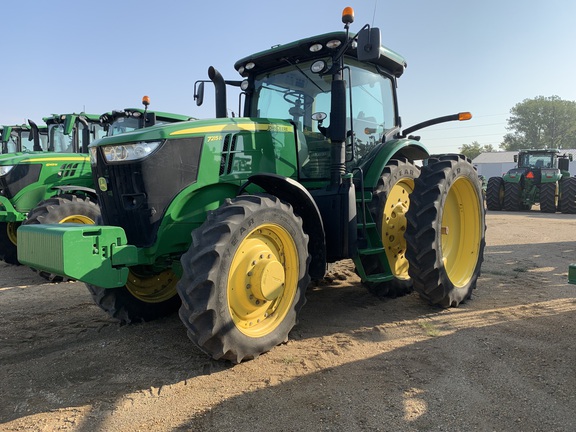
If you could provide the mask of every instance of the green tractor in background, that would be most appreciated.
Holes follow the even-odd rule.
[[[47,148],[40,145],[40,130],[34,122],[29,121],[34,143],[33,152],[18,152],[5,155],[0,161],[0,259],[10,264],[18,264],[16,247],[17,241],[17,228],[26,219],[29,212],[37,207],[39,203],[72,187],[78,190],[88,190],[92,182],[88,155],[80,154],[82,149],[86,150],[89,140],[105,135],[99,120],[99,115],[81,114],[55,115],[44,118],[48,131]]]
[[[570,177],[569,164],[572,159],[572,154],[560,154],[560,150],[552,149],[532,149],[522,150],[513,157],[518,166],[510,170],[502,177],[492,177],[488,180],[486,192],[486,205],[488,210],[500,210],[513,211],[530,210],[533,205],[539,204],[541,212],[548,213],[554,213],[558,211],[569,214],[576,214],[576,177]]]
[[[83,113],[63,115],[53,115],[44,119],[48,129],[48,141],[46,151],[39,151],[31,153],[17,153],[4,157],[0,162],[0,258],[10,264],[18,265],[17,254],[17,228],[23,223],[30,224],[71,223],[94,224],[100,214],[93,182],[88,151],[88,143],[107,135],[112,135],[144,127],[178,121],[189,120],[188,116],[147,110],[149,101],[146,96],[143,101],[145,109],[133,108],[97,115]],[[41,272],[42,276],[55,280],[51,274]],[[37,126],[30,121],[32,131],[37,130]],[[36,150],[41,147],[35,144]]]
[[[85,282],[95,302],[111,316],[125,323],[151,320],[178,311],[192,341],[211,357],[236,362],[254,358],[286,340],[305,301],[305,292],[311,280],[323,278],[328,264],[351,257],[366,288],[378,296],[394,297],[415,290],[428,302],[448,308],[472,297],[483,259],[485,219],[480,179],[468,158],[455,154],[431,156],[412,131],[446,121],[470,119],[469,112],[441,117],[402,130],[395,87],[407,64],[401,56],[380,44],[380,31],[367,25],[355,36],[347,31],[354,18],[351,7],[343,12],[344,31],[310,37],[246,57],[234,65],[243,80],[226,80],[211,66],[207,72],[216,92],[216,118],[160,126],[104,138],[90,145],[91,162],[104,224],[100,226],[25,225],[19,228],[19,259],[28,265]],[[241,89],[243,117],[227,118],[227,85]],[[205,81],[195,83],[195,98],[202,103]],[[426,159],[427,163],[420,169],[416,161]]]
[[[1,155],[4,155],[19,152],[24,152],[43,151],[47,145],[47,127],[42,127],[38,128],[37,137],[39,141],[35,143],[33,131],[31,126],[23,124],[23,125],[0,126],[1,146]]]

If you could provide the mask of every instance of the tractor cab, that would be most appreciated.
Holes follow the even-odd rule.
[[[1,155],[19,152],[25,152],[42,151],[46,148],[47,138],[47,127],[40,127],[38,130],[38,143],[34,143],[35,135],[31,126],[23,124],[24,125],[3,126],[1,132],[1,139],[2,143],[1,150]]]
[[[87,147],[90,142],[105,136],[104,128],[100,123],[99,116],[94,114],[87,114],[83,112],[78,114],[54,114],[43,119],[48,127],[48,151],[58,153],[87,153]]]
[[[514,156],[514,160],[518,163],[518,168],[534,168],[538,169],[547,168],[555,168],[557,165],[557,156],[558,152],[557,150],[553,151],[545,150],[547,151],[522,151],[517,155]]]
[[[191,120],[191,118],[185,115],[155,111],[147,111],[150,101],[149,96],[143,96],[142,103],[146,108],[128,108],[119,111],[115,110],[111,112],[100,115],[100,122],[104,125],[106,132],[106,136],[111,136],[153,126],[182,121]]]

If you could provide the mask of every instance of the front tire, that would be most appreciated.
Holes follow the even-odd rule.
[[[0,224],[0,259],[8,264],[15,265],[20,265],[20,264],[17,258],[17,229],[21,224],[18,222],[4,222]]]
[[[187,329],[190,339],[203,351],[215,359],[225,359],[235,363],[254,358],[287,340],[290,331],[296,323],[297,314],[305,302],[305,291],[310,279],[308,268],[310,259],[307,248],[308,238],[302,227],[302,219],[294,214],[291,206],[270,195],[250,195],[228,200],[218,209],[210,213],[202,226],[193,231],[191,248],[182,257],[183,276],[177,287],[182,301],[180,316]]]
[[[412,278],[415,290],[425,299],[431,303],[444,307],[456,306],[470,297],[479,277],[485,243],[485,216],[482,193],[476,172],[470,160],[461,155],[445,155],[429,159],[429,164],[422,169],[420,176],[416,181],[414,191],[411,197],[412,203],[407,215],[408,225],[406,235],[407,247],[407,256],[410,262],[409,273]]]
[[[125,286],[118,288],[104,288],[90,284],[86,285],[95,303],[111,317],[118,320],[122,324],[126,324],[150,321],[171,315],[177,311],[181,304],[176,289],[178,278],[170,268],[161,272],[155,271],[145,266],[136,266],[130,268],[128,279]]]
[[[406,249],[406,242],[404,236],[406,228],[406,214],[410,205],[410,195],[414,189],[414,182],[420,173],[419,168],[405,159],[393,159],[388,162],[374,192],[374,197],[370,205],[370,210],[372,217],[376,222],[379,230],[389,267],[394,277],[391,281],[383,282],[373,282],[363,281],[363,285],[373,294],[379,297],[397,297],[410,293],[412,289],[412,283],[408,272],[409,264],[405,255]],[[382,271],[377,268],[378,261],[369,256],[363,258],[363,263],[368,273]]]

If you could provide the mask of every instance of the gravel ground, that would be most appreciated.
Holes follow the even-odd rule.
[[[535,211],[522,213],[488,212],[487,246],[482,274],[472,300],[454,309],[444,310],[428,306],[415,294],[383,301],[374,298],[360,285],[349,260],[337,264],[324,282],[309,288],[308,301],[287,343],[256,359],[236,366],[210,360],[194,348],[177,316],[145,324],[120,326],[94,305],[82,283],[45,284],[30,269],[0,265],[0,430],[5,431],[322,431],[576,431],[576,286],[566,284],[568,264],[576,259],[576,216],[548,215]]]

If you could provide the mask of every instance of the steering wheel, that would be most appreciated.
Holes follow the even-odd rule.
[[[313,103],[314,99],[310,96],[304,93],[294,90],[287,90],[283,96],[284,100],[296,106],[305,107],[309,106]]]

